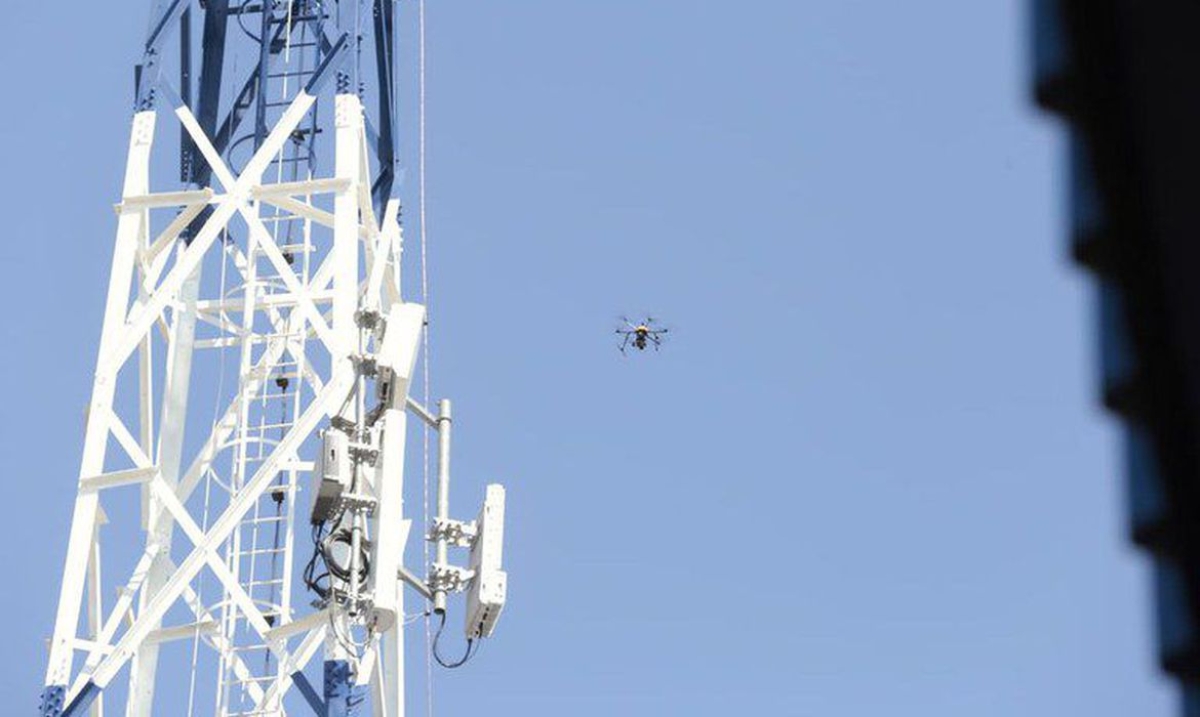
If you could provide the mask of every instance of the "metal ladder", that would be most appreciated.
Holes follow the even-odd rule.
[[[292,467],[278,473],[271,486],[239,524],[226,546],[226,564],[269,625],[275,627],[290,619],[294,537],[292,523],[299,472]],[[277,700],[256,707],[249,683],[256,683],[265,693],[278,676],[279,667],[268,645],[249,623],[248,619],[226,596],[221,605],[222,627],[229,648],[219,671],[220,714],[230,717],[247,715],[282,715],[282,704]],[[290,429],[298,399],[292,386],[296,385],[296,361],[280,361],[273,368],[274,381],[268,381],[240,421],[233,442],[236,480],[243,481],[254,475],[280,438]]]
[[[263,380],[262,389],[243,402],[233,440],[233,488],[250,479],[302,410],[307,325],[293,331],[287,328],[295,306],[285,303],[268,310],[256,305],[262,297],[285,292],[282,280],[261,249],[252,245],[245,257],[248,276],[242,292],[244,303],[242,357],[243,377],[270,341],[284,341],[293,347],[252,380]],[[295,500],[302,471],[293,465],[280,471],[268,489],[241,521],[224,548],[226,564],[272,628],[291,621]],[[259,69],[261,81],[256,100],[256,144],[298,94],[319,65],[324,38],[319,26],[325,18],[324,4],[316,0],[294,0],[288,3],[262,3],[261,33],[273,39]],[[220,605],[221,628],[229,646],[218,669],[218,713],[221,717],[280,716],[285,713],[280,698],[255,706],[254,692],[268,692],[282,669],[272,652],[227,594]],[[259,216],[302,283],[307,284],[312,268],[311,226],[304,220],[262,204]],[[263,175],[263,183],[299,181],[311,177],[315,162],[316,112],[315,108],[274,158]],[[264,312],[272,328],[261,330]]]

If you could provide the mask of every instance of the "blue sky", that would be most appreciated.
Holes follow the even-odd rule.
[[[487,481],[508,483],[510,603],[495,637],[466,670],[435,675],[438,714],[586,715],[710,715],[771,710],[776,715],[1169,715],[1176,697],[1155,669],[1147,563],[1128,545],[1115,429],[1097,408],[1090,284],[1065,260],[1060,128],[1030,108],[1023,3],[817,1],[527,2],[431,4],[429,12],[429,217],[434,393],[456,399],[456,510],[470,513]],[[81,413],[90,385],[129,118],[131,75],[148,9],[18,3],[6,13],[11,31],[0,58],[12,71],[0,124],[7,224],[3,380],[10,536],[0,548],[10,570],[0,696],[16,713],[32,712],[40,689],[81,444]],[[615,316],[652,311],[673,329],[661,354],[621,357],[613,340]],[[414,715],[422,710],[422,659],[410,654]]]

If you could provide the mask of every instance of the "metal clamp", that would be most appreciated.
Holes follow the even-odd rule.
[[[360,309],[355,312],[355,319],[356,323],[360,328],[368,330],[374,330],[382,328],[385,322],[379,311]]]
[[[378,375],[379,368],[376,357],[372,355],[356,354],[351,354],[350,359],[359,374],[368,377],[374,377]]]
[[[430,588],[435,592],[460,592],[465,591],[476,573],[472,570],[435,562],[432,566],[430,577]]]
[[[359,512],[368,517],[373,515],[378,504],[377,500],[373,496],[362,493],[357,493],[345,492],[338,497],[336,510],[338,513],[347,512]]]
[[[431,542],[436,542],[443,539],[449,544],[457,547],[470,548],[473,544],[478,533],[478,527],[475,521],[466,522],[448,519],[436,518],[426,539]]]
[[[375,466],[379,455],[379,450],[377,446],[371,443],[349,443],[349,454],[354,462],[371,466]]]

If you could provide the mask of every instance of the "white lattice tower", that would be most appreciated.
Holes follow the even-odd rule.
[[[158,2],[138,77],[138,109],[133,116],[109,282],[73,514],[40,715],[104,715],[106,697],[124,697],[125,715],[354,715],[369,696],[374,716],[404,715],[403,585],[418,592],[428,614],[445,616],[448,593],[467,590],[467,642],[490,635],[504,602],[505,576],[500,566],[504,489],[491,485],[478,522],[449,519],[450,404],[443,399],[437,415],[407,396],[425,325],[425,307],[402,299],[400,205],[394,195],[394,0],[373,0],[378,91],[364,94],[358,71],[365,3],[299,0],[235,6],[226,0]],[[409,413],[438,433],[438,500],[423,537],[437,544],[436,562],[413,573],[401,564],[411,524],[403,511],[405,447]],[[240,23],[257,60],[241,88],[222,101],[226,27]],[[164,37],[179,25],[182,93],[161,76]],[[192,100],[190,12],[203,10],[205,25],[198,98]],[[178,130],[182,187],[165,185],[153,170],[170,151],[159,149]],[[449,564],[451,547],[470,549],[469,568]],[[324,655],[322,678],[305,675],[319,651]],[[242,23],[251,11],[262,16],[257,36]],[[237,134],[253,109],[254,128]],[[320,563],[329,573],[314,579],[311,568]]]
[[[157,112],[140,112],[134,117],[109,290],[64,579],[46,683],[66,687],[63,705],[83,705],[132,660],[131,699],[147,715],[154,698],[154,655],[158,644],[202,632],[206,645],[221,655],[223,685],[248,694],[263,714],[276,713],[293,676],[323,644],[331,620],[321,611],[299,624],[289,612],[281,583],[278,604],[254,595],[263,578],[248,570],[257,542],[246,548],[246,530],[275,491],[282,490],[290,513],[298,482],[313,466],[300,455],[319,427],[336,415],[355,422],[367,396],[358,364],[374,337],[359,327],[358,316],[398,304],[400,235],[393,201],[381,228],[372,211],[366,177],[365,139],[360,102],[355,95],[337,95],[336,176],[283,183],[263,182],[263,174],[312,105],[313,97],[301,90],[255,156],[236,177],[215,152],[205,151],[220,186],[187,192],[154,193],[148,181]],[[146,548],[118,601],[106,607],[100,594],[89,596],[89,638],[80,638],[77,622],[86,587],[99,570],[103,497],[132,488],[147,495]],[[198,354],[230,346],[240,350],[235,393],[188,465],[180,463],[190,372]],[[233,266],[241,288],[221,296],[202,295],[201,267],[213,253]],[[261,217],[269,206],[302,220],[304,243],[298,247],[283,247]],[[292,419],[272,426],[261,411],[278,377],[294,384]],[[189,508],[198,485],[210,475],[227,494],[218,514],[204,520]],[[121,413],[116,387],[122,369],[133,371],[137,363],[136,436]],[[266,675],[235,649],[244,627],[269,651],[274,668]],[[154,406],[155,333],[166,343],[162,406]],[[214,604],[200,604],[193,584],[203,571],[220,586],[222,597]],[[211,144],[182,105],[175,114],[201,149]],[[382,418],[383,431],[403,441],[405,414],[400,410]],[[189,244],[178,241],[181,231],[208,206],[213,211]],[[226,227],[237,216],[248,228],[245,247],[227,241]],[[164,625],[168,610],[181,602],[194,616],[188,625]],[[153,235],[151,214],[160,209],[180,211],[165,229]],[[401,545],[402,520],[372,536],[379,543],[391,527],[396,547]],[[414,353],[419,322],[389,328],[409,331]],[[198,339],[197,323],[214,327],[216,334]],[[402,453],[392,451],[395,476],[401,475]],[[173,560],[181,536],[187,543],[182,560]],[[376,645],[364,658],[382,666]],[[393,669],[399,666],[399,640],[394,640]],[[320,197],[332,197],[332,211],[320,208]],[[382,499],[395,486],[372,486]],[[399,550],[392,550],[393,574],[397,575]],[[121,454],[109,456],[110,436]],[[419,306],[395,316],[420,315]]]

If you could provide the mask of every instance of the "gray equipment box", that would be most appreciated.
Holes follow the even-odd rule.
[[[313,502],[310,522],[317,524],[333,519],[339,510],[342,497],[351,487],[353,467],[349,449],[349,437],[340,431],[327,429],[321,433],[321,451],[314,464],[313,479]]]

